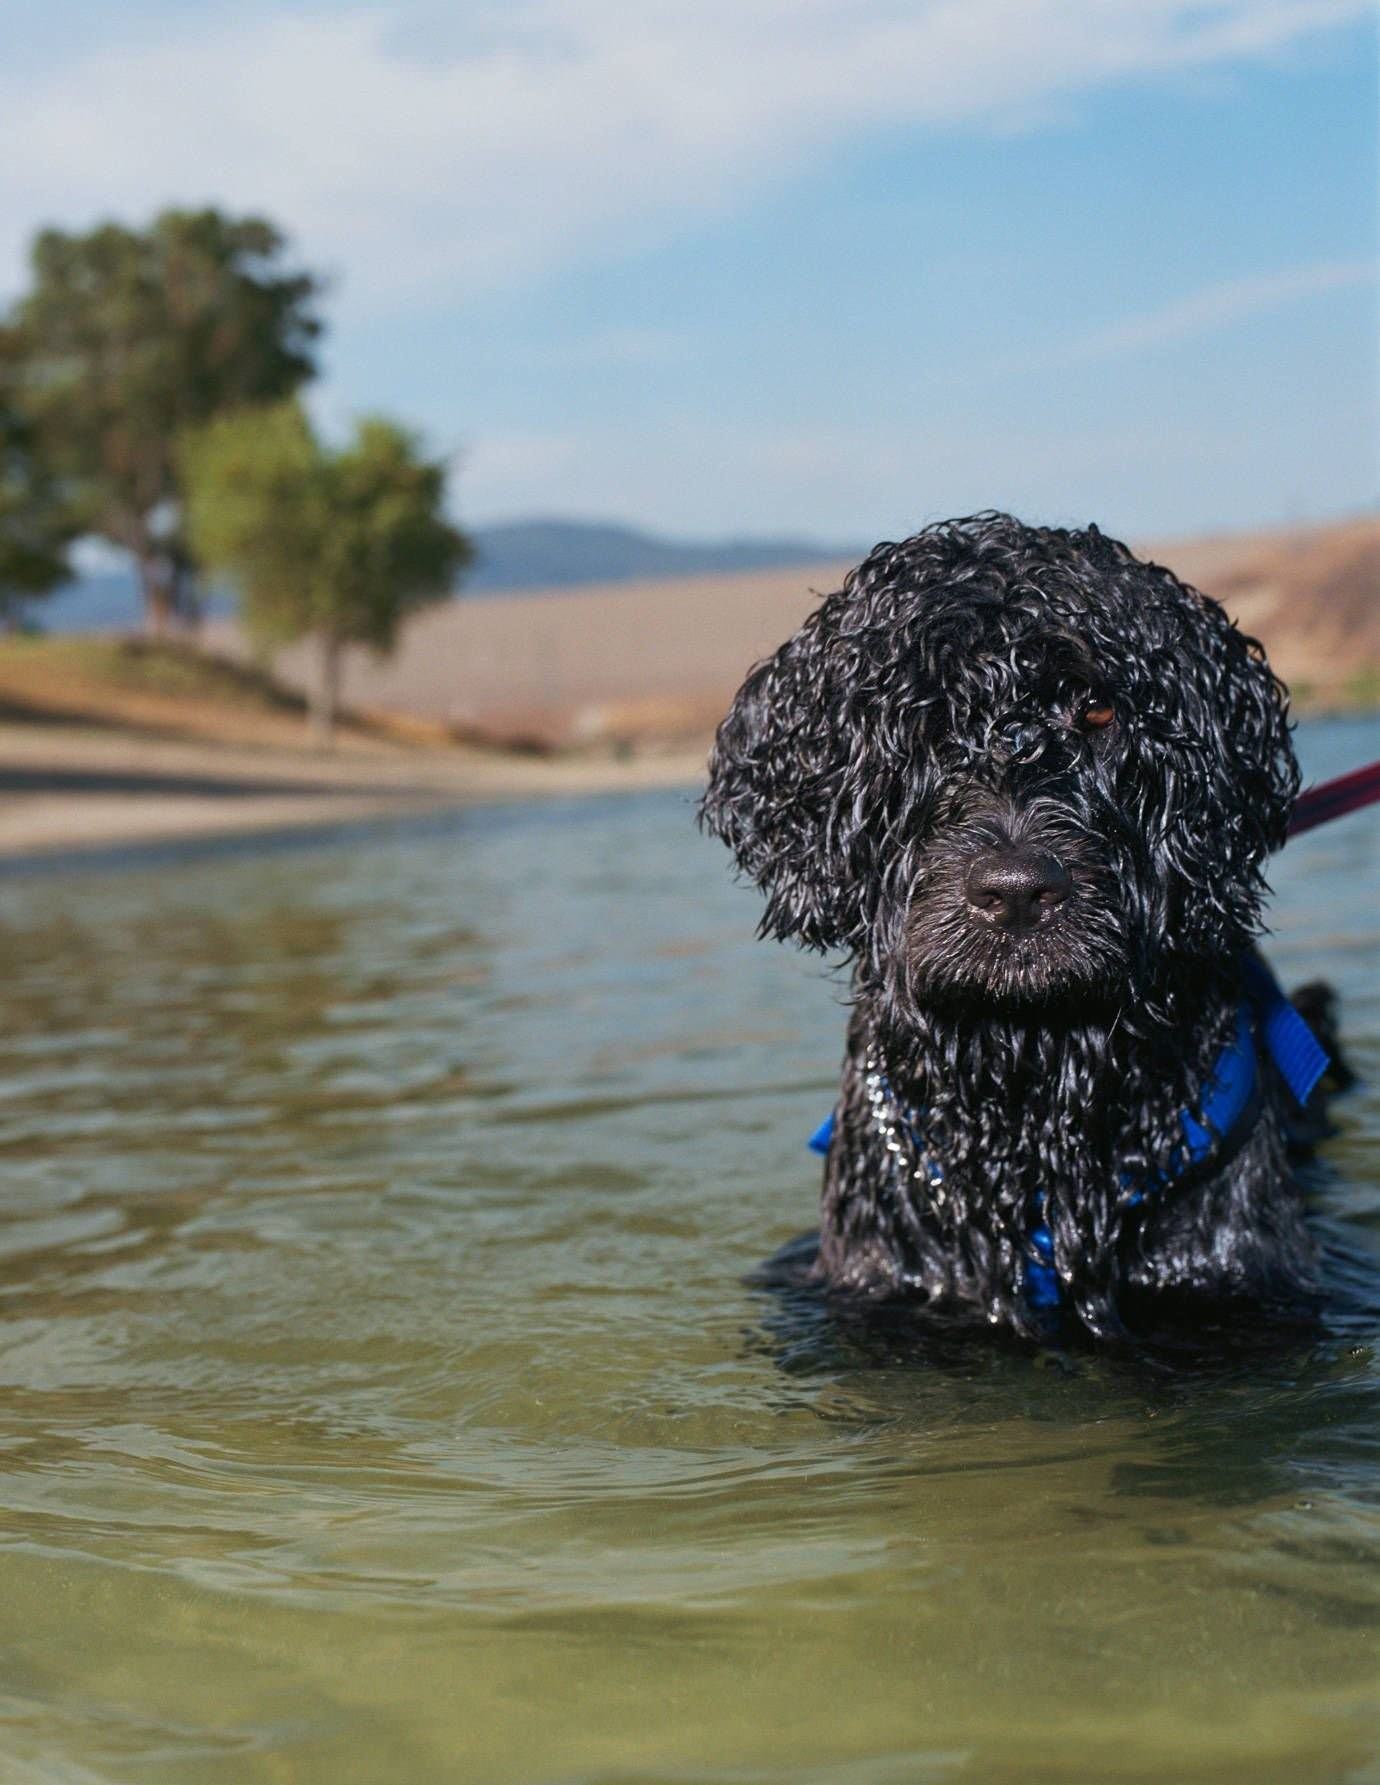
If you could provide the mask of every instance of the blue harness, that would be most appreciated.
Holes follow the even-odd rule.
[[[1197,1116],[1186,1108],[1179,1113],[1185,1144],[1171,1155],[1168,1176],[1174,1179],[1208,1156],[1216,1142],[1226,1141],[1255,1102],[1259,1078],[1258,1050],[1262,1044],[1297,1102],[1303,1105],[1327,1068],[1328,1057],[1260,955],[1252,950],[1243,961],[1244,996],[1238,1009],[1235,1038],[1223,1049],[1215,1064]],[[1027,1301],[1035,1309],[1057,1308],[1061,1298],[1051,1231],[1043,1217],[1029,1232],[1033,1256],[1025,1261],[1023,1280]],[[828,1152],[835,1128],[834,1111],[810,1137],[808,1145],[820,1155]],[[1143,1190],[1131,1200],[1142,1201]],[[1044,1193],[1038,1200],[1043,1214]]]

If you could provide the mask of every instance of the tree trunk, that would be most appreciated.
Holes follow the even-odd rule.
[[[185,631],[195,639],[200,632],[203,616],[201,592],[194,566],[180,553],[173,561],[172,587],[173,593],[173,610]]]
[[[176,586],[169,574],[169,565],[164,554],[152,551],[139,554],[137,560],[139,581],[143,603],[145,630],[155,637],[164,637],[170,630],[175,608]]]
[[[315,633],[316,659],[316,673],[310,686],[309,699],[310,730],[313,743],[322,750],[330,750],[334,746],[339,697],[342,646],[339,636],[327,629]]]

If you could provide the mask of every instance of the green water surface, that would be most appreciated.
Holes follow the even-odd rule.
[[[848,1333],[745,1287],[742,1274],[812,1218],[819,1169],[802,1141],[830,1105],[843,1032],[838,989],[817,963],[752,940],[756,904],[694,830],[688,793],[499,811],[285,847],[161,853],[5,876],[0,892],[0,1780],[71,1782],[537,1782],[1356,1781],[1380,1778],[1376,1631],[1380,1418],[1374,1308],[1380,1271],[1380,818],[1368,813],[1292,845],[1278,865],[1273,958],[1289,980],[1325,973],[1345,989],[1347,1033],[1367,1082],[1347,1100],[1316,1187],[1318,1225],[1349,1288],[1320,1336],[1189,1372],[1017,1353],[978,1339],[938,1355]],[[1303,750],[1319,775],[1380,753],[1374,723],[1306,730]]]

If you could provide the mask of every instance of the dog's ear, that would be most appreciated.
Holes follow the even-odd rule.
[[[850,858],[859,838],[844,799],[847,770],[859,728],[840,693],[833,619],[837,597],[815,611],[787,643],[749,673],[719,729],[710,758],[708,786],[699,809],[700,824],[729,845],[741,869],[766,895],[760,933],[826,951],[851,946],[860,929],[857,866]]]
[[[1181,885],[1192,890],[1193,913],[1186,926],[1218,944],[1241,941],[1258,926],[1267,858],[1284,843],[1301,778],[1291,742],[1286,690],[1271,670],[1259,642],[1240,632],[1217,602],[1190,589],[1178,608],[1185,631],[1155,680],[1157,705],[1149,726],[1156,773],[1142,779],[1141,819],[1147,834],[1161,837]]]
[[[1224,670],[1224,689],[1235,779],[1248,820],[1246,843],[1252,854],[1266,857],[1284,845],[1302,779],[1292,743],[1287,690],[1271,668],[1260,642],[1227,623],[1229,637]]]
[[[1188,673],[1179,682],[1179,700],[1190,734],[1206,746],[1201,755],[1202,775],[1195,790],[1205,813],[1232,816],[1231,848],[1241,859],[1260,864],[1285,842],[1300,779],[1290,734],[1286,690],[1271,670],[1260,642],[1240,632],[1217,601],[1193,591],[1192,632],[1187,658]]]

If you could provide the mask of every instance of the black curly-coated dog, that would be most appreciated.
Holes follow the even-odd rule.
[[[854,989],[842,1088],[829,1139],[814,1281],[863,1296],[912,1297],[934,1311],[1033,1334],[1067,1320],[1100,1337],[1224,1302],[1300,1307],[1314,1295],[1315,1260],[1286,1156],[1285,1121],[1321,1069],[1315,1045],[1255,954],[1269,854],[1283,843],[1299,781],[1281,683],[1216,603],[1099,532],[1036,528],[987,512],[878,546],[775,655],[751,671],[717,735],[701,817],[767,896],[761,933],[850,957]]]

